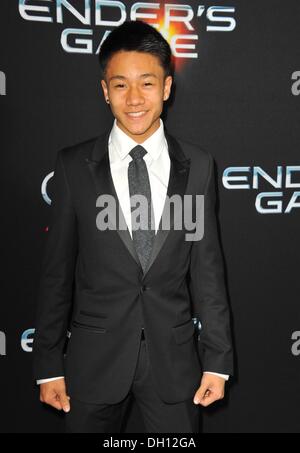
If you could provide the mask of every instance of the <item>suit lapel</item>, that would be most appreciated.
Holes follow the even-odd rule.
[[[126,223],[122,210],[121,211],[119,200],[114,186],[110,168],[108,148],[108,142],[110,131],[108,130],[97,139],[89,157],[86,159],[93,179],[97,197],[102,194],[111,195],[116,202],[117,213],[120,212],[120,221],[124,226]],[[118,222],[117,218],[117,226],[113,222],[113,218],[112,216],[108,219],[112,229],[116,230],[129,252],[138,265],[140,266],[140,262],[127,226],[126,230],[117,228]]]
[[[116,231],[131,255],[142,271],[142,268],[134,246],[134,244],[128,229],[117,229],[118,219],[121,224],[126,225],[125,219],[121,208],[119,202],[113,181],[110,168],[108,148],[108,142],[110,131],[108,129],[105,133],[98,137],[93,147],[89,156],[86,160],[93,180],[97,196],[104,194],[113,196],[116,201],[117,214],[120,211],[120,219],[117,218],[117,225],[114,224],[112,216],[109,220],[110,224]],[[186,158],[179,144],[175,138],[168,134],[165,127],[165,134],[168,145],[171,166],[170,167],[170,173],[167,194],[169,198],[176,194],[183,198],[185,193],[189,174],[190,160]],[[170,230],[162,230],[162,220],[168,209],[167,203],[165,202],[162,215],[157,233],[155,236],[152,252],[148,265],[144,273],[144,277],[155,261],[161,249],[174,225],[174,216],[171,214],[170,223]]]
[[[186,158],[178,143],[165,129],[165,134],[167,141],[171,166],[170,167],[170,173],[167,192],[167,197],[170,198],[176,194],[183,198],[186,189],[189,173],[190,163],[190,159],[186,159]],[[151,256],[145,272],[146,274],[155,261],[165,242],[174,226],[174,217],[171,211],[170,222],[170,230],[162,229],[162,218],[167,215],[168,209],[167,203],[165,202],[158,230],[155,238]]]

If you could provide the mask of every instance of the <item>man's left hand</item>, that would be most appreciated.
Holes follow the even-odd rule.
[[[201,382],[200,386],[195,394],[194,399],[194,404],[200,404],[205,407],[211,404],[216,401],[224,398],[225,388],[225,384],[226,380],[221,377],[208,373],[204,373]]]

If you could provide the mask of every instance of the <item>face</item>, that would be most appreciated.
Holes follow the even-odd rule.
[[[171,89],[172,80],[171,76],[165,77],[163,68],[160,64],[158,57],[152,55],[144,52],[128,51],[120,51],[113,55],[107,66],[105,80],[101,80],[102,87],[105,99],[109,99],[109,103],[113,114],[117,121],[117,125],[128,135],[138,143],[142,143],[156,131],[160,124],[160,117],[163,107],[163,102],[169,98]]]

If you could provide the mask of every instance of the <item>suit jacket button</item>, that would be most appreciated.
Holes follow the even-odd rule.
[[[142,285],[141,288],[141,293],[142,293],[148,289],[150,288],[145,285]]]

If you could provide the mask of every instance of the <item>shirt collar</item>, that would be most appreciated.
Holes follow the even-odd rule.
[[[123,131],[117,124],[117,120],[115,119],[110,135],[109,139],[109,143],[112,143],[117,151],[118,155],[121,160],[125,158],[129,153],[138,143],[136,142]],[[160,125],[158,129],[149,137],[141,144],[146,150],[148,152],[152,159],[156,160],[159,156],[162,150],[165,143],[164,124],[160,117]]]

